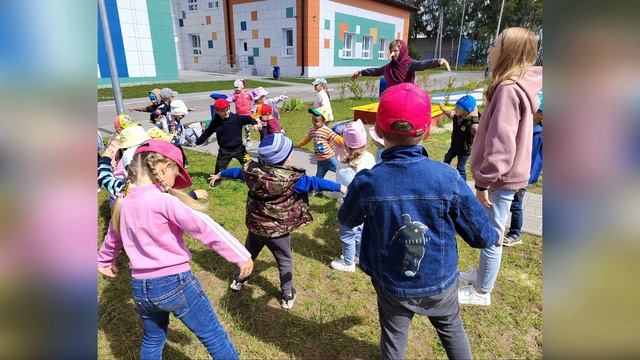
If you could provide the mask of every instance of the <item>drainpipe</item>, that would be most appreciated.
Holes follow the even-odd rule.
[[[301,0],[302,4],[302,30],[301,28],[302,33],[301,40],[301,49],[302,57],[301,72],[300,76],[304,76],[305,62],[304,54],[305,44],[305,14],[304,9],[305,1]]]
[[[230,13],[232,10],[229,4],[229,0],[225,0],[226,13],[227,25],[227,36],[228,44],[230,59],[230,67],[233,68],[234,64],[234,57],[232,45],[233,40],[231,37],[231,26]]]

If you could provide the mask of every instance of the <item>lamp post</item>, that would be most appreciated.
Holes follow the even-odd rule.
[[[98,0],[98,5],[105,43],[105,48],[109,64],[112,87],[114,93],[117,115],[124,113],[123,103],[116,63],[115,60],[113,47],[111,39],[110,32],[104,0]]]
[[[460,51],[461,38],[462,34],[464,19],[465,10],[466,6],[466,0],[463,0],[463,9],[462,13],[460,31],[458,45],[456,60],[455,70],[459,69],[458,68],[458,63]]]

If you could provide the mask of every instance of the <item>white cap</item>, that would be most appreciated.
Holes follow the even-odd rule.
[[[316,84],[322,83],[327,84],[327,80],[324,78],[316,78],[312,83],[313,86],[318,85]]]
[[[170,111],[172,115],[183,116],[187,114],[188,113],[188,109],[185,104],[182,100],[173,100],[170,105],[171,107]]]
[[[234,88],[238,88],[242,89],[244,88],[244,84],[243,79],[236,79],[234,82]]]

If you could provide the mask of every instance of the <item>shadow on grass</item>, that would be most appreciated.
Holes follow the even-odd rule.
[[[280,351],[297,358],[335,359],[340,358],[376,358],[379,350],[377,345],[346,335],[345,331],[362,323],[362,317],[352,315],[333,320],[325,320],[321,318],[316,321],[309,320],[296,314],[296,308],[287,311],[269,304],[274,298],[280,299],[280,288],[260,274],[265,268],[276,265],[260,261],[256,261],[256,272],[251,278],[248,286],[237,292],[227,289],[220,300],[226,311],[234,320],[238,328],[245,332],[277,347]],[[235,267],[230,266],[209,250],[192,251],[194,260],[205,270],[220,279],[230,279],[237,271]],[[265,293],[254,299],[254,291],[257,286]],[[303,298],[304,294],[299,291],[298,295]]]
[[[98,304],[98,328],[103,331],[107,339],[113,358],[120,359],[129,359],[138,358],[142,340],[143,330],[139,315],[131,298],[130,272],[126,265],[127,260],[126,256],[122,256],[118,263],[120,271],[116,278],[106,280],[107,284],[100,293]],[[168,333],[168,341],[181,344],[187,344],[192,342],[187,333],[170,329]],[[165,343],[163,357],[167,359],[191,359],[169,343]],[[170,321],[180,321],[174,318]]]

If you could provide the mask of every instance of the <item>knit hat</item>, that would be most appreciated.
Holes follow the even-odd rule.
[[[183,116],[187,114],[188,113],[188,109],[184,102],[181,100],[173,100],[170,105],[171,109],[170,111],[172,115]]]
[[[178,93],[169,88],[164,88],[160,90],[160,95],[161,99],[167,99],[171,97],[174,97],[178,95]]]
[[[271,105],[267,104],[269,103],[265,103],[261,105],[260,114],[263,115],[271,115],[273,110]]]
[[[230,102],[228,100],[224,99],[220,98],[222,99],[217,99],[214,104],[214,106],[216,110],[220,110],[228,108],[230,106]]]
[[[129,126],[122,130],[119,136],[120,148],[124,149],[132,147],[140,144],[150,139],[149,135],[146,132],[142,126]]]
[[[259,144],[258,153],[260,159],[264,162],[271,165],[282,165],[289,157],[293,150],[293,142],[287,137],[280,133],[274,133],[266,136]]]
[[[243,88],[245,87],[243,79],[236,79],[234,82],[234,88],[244,89]]]
[[[139,125],[138,123],[132,120],[129,116],[125,114],[122,114],[117,116],[114,120],[114,128],[119,132],[123,130],[124,128],[135,125]]]
[[[324,78],[316,78],[312,83],[313,87],[314,86],[321,83],[326,84],[327,84],[327,80]]]
[[[186,188],[192,185],[191,179],[183,164],[183,157],[182,153],[178,147],[170,143],[164,141],[151,139],[141,144],[135,152],[135,154],[146,152],[155,152],[162,155],[176,163],[179,169],[179,174],[176,178],[173,188],[178,189]]]
[[[308,109],[308,111],[310,114],[317,116],[322,116],[325,120],[325,122],[328,118],[328,113],[325,109],[319,108],[312,108]]]
[[[259,88],[256,88],[252,91],[251,96],[252,100],[257,100],[264,96],[265,96],[269,93],[262,87],[257,87]]]
[[[352,149],[360,148],[366,145],[367,141],[367,136],[365,128],[361,120],[360,119],[350,122],[347,124],[342,134],[346,146]]]
[[[476,105],[476,100],[473,96],[467,95],[458,100],[455,105],[457,106],[455,107],[459,107],[468,112],[472,112],[475,109]]]
[[[399,136],[410,137],[414,137],[423,135],[429,127],[431,123],[431,108],[429,95],[424,92],[421,88],[412,83],[402,83],[388,88],[382,95],[379,104],[377,115],[376,126],[386,133]],[[409,123],[412,127],[412,131],[400,131],[392,129],[392,125],[398,121],[404,121]]]

